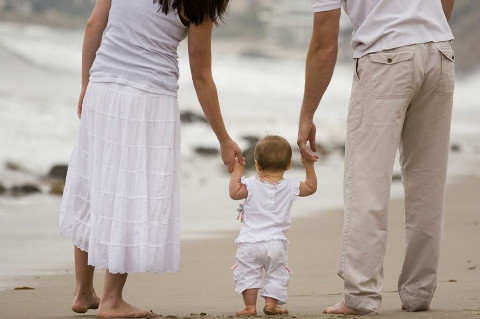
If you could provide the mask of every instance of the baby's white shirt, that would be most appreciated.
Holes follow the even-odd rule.
[[[291,224],[290,211],[293,202],[299,194],[300,181],[296,178],[292,179],[283,179],[277,185],[259,180],[255,175],[248,178],[242,177],[241,181],[247,188],[248,194],[244,204],[244,219],[241,231],[235,242],[239,243],[248,242],[255,242],[275,240],[283,240],[288,241],[285,235]]]

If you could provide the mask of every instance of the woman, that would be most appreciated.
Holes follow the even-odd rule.
[[[244,163],[239,147],[228,135],[221,115],[216,89],[211,72],[211,36],[213,24],[218,22],[227,7],[228,0],[113,0],[98,0],[85,29],[82,60],[82,88],[78,105],[78,115],[81,120],[78,142],[72,154],[60,215],[60,232],[74,242],[76,285],[72,310],[79,313],[98,308],[97,317],[147,317],[155,314],[131,306],[122,299],[122,291],[129,272],[176,272],[179,264],[179,195],[180,124],[177,100],[178,81],[177,49],[179,42],[188,35],[188,49],[193,82],[203,111],[220,143],[222,159],[231,171],[236,156]],[[106,268],[102,298],[96,296],[93,286],[93,272],[95,268]]]

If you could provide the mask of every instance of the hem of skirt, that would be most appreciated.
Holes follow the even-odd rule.
[[[69,234],[65,231],[60,231],[60,234],[64,237],[70,239],[75,247],[76,247],[82,251],[88,253],[88,247],[84,247],[86,246],[80,244],[77,240],[75,240],[71,234]]]
[[[73,245],[82,251],[88,253],[88,250],[81,247],[79,246],[81,245],[79,245],[74,242],[73,243],[73,239],[72,241]]]
[[[125,272],[119,271],[114,271],[112,272],[108,267],[104,266],[98,266],[92,263],[88,263],[86,264],[93,267],[97,270],[99,270],[108,269],[109,273],[114,274],[122,274],[129,273],[127,274],[140,273],[144,273],[149,272],[147,273],[161,274],[168,273],[172,274],[178,272],[180,268],[174,269],[168,269],[163,271],[147,270],[123,271]],[[78,242],[64,232],[60,232],[61,235],[72,240],[73,245],[82,251],[88,253],[88,249],[79,244]]]
[[[173,270],[158,271],[150,270],[127,271],[124,272],[120,271],[115,271],[113,272],[107,267],[96,266],[92,264],[87,264],[90,266],[96,267],[95,268],[95,270],[108,270],[110,274],[129,274],[142,273],[146,273],[159,274],[159,275],[167,273],[171,274],[176,273],[180,270],[179,269]]]

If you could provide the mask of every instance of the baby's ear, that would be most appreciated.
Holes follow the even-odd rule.
[[[256,159],[254,162],[255,162],[255,167],[257,171],[261,171],[261,167],[258,163]]]

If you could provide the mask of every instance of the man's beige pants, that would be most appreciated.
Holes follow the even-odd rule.
[[[444,193],[448,156],[452,103],[454,87],[454,54],[450,42],[430,42],[369,54],[357,60],[348,115],[344,186],[345,214],[338,273],[344,280],[344,294],[346,306],[362,314],[377,312],[381,303],[381,292],[383,288],[383,265],[387,236],[388,209],[393,166],[397,150],[399,148],[405,194],[406,251],[402,270],[397,284],[403,307],[409,311],[427,310],[436,287],[443,218]]]

